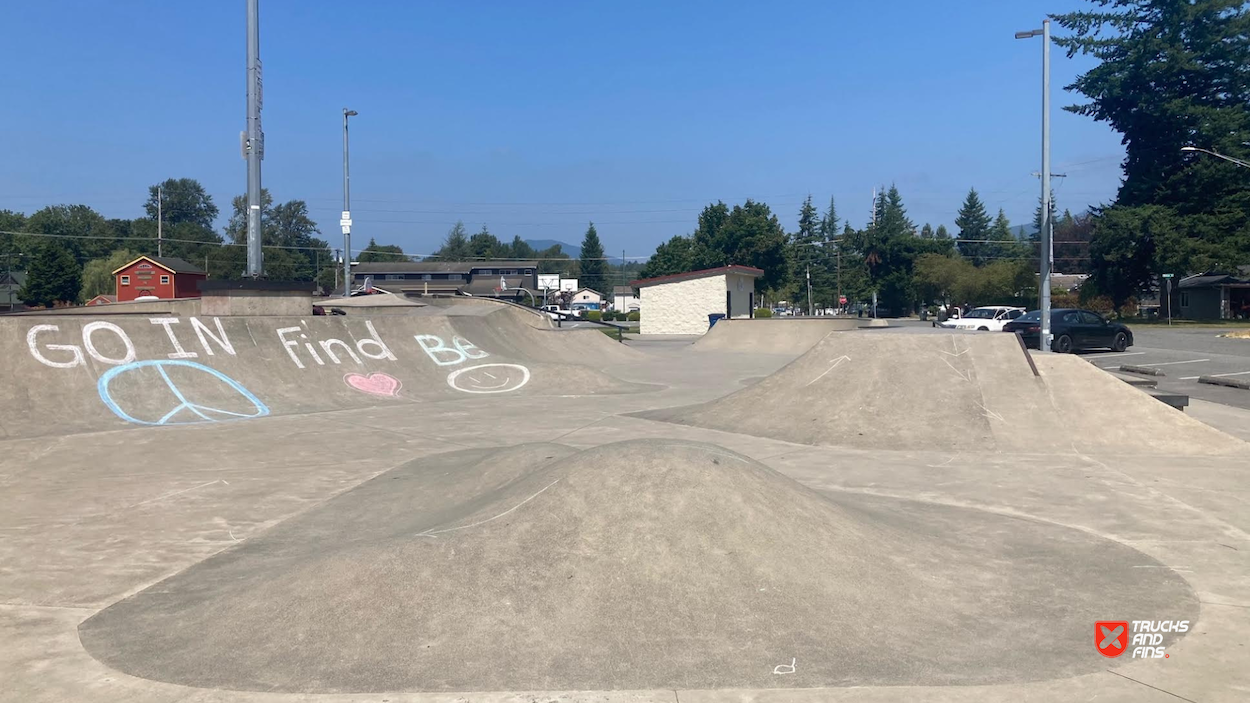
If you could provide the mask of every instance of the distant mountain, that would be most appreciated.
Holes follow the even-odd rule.
[[[1023,241],[1029,240],[1035,233],[1034,227],[1027,225],[1019,225],[1012,228],[1012,232],[1016,239]]]
[[[524,240],[536,250],[541,251],[557,245],[561,247],[561,251],[572,259],[580,259],[581,255],[581,247],[556,240],[542,239]],[[612,256],[610,252],[605,252],[607,263],[611,266],[621,266],[622,261],[620,256]],[[631,256],[628,263],[640,263],[646,260]]]
[[[560,246],[562,252],[573,259],[578,259],[581,255],[581,251],[580,246],[570,244],[556,240],[542,239],[533,239],[524,241],[538,251],[544,250],[556,245]]]

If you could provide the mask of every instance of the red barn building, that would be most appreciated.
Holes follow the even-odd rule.
[[[112,272],[116,280],[116,298],[117,302],[132,301],[142,296],[153,296],[163,299],[200,297],[197,282],[207,279],[207,275],[203,270],[180,258],[142,256]]]

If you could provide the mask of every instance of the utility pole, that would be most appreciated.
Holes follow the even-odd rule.
[[[810,263],[808,263],[806,267],[806,277],[808,304],[808,316],[814,316],[812,293],[810,271]]]
[[[247,163],[247,275],[254,279],[261,277],[263,272],[263,260],[261,218],[262,213],[261,192],[261,165],[264,149],[264,139],[261,123],[261,112],[263,104],[262,69],[259,53],[259,0],[247,0],[247,126],[245,148]]]
[[[352,221],[350,211],[350,186],[349,153],[348,118],[359,114],[355,111],[343,107],[343,182],[344,202],[340,223],[344,239],[343,278],[344,284],[344,297],[350,297],[352,280],[351,271],[351,231]]]
[[[837,260],[836,265],[837,295],[838,295],[836,308],[841,308],[842,304],[842,290],[840,274],[841,260],[841,251],[840,240],[836,244],[836,250]]]
[[[1043,41],[1042,74],[1042,152],[1041,185],[1042,230],[1040,236],[1039,306],[1040,310],[1040,329],[1039,352],[1049,352],[1051,341],[1051,279],[1053,252],[1053,220],[1051,216],[1050,187],[1051,170],[1050,151],[1050,21],[1046,19],[1041,29],[1015,33],[1017,40],[1041,36]]]
[[[163,232],[162,228],[163,220],[163,193],[162,186],[158,184],[158,257],[163,257]]]

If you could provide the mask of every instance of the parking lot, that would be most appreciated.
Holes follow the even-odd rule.
[[[1250,390],[1198,383],[1199,376],[1250,379],[1250,339],[1225,338],[1219,335],[1232,330],[1226,327],[1185,327],[1139,326],[1133,329],[1134,345],[1124,354],[1089,352],[1081,355],[1100,368],[1115,370],[1124,364],[1157,369],[1165,375],[1154,377],[1160,390],[1187,394],[1191,397],[1243,408],[1250,408]]]

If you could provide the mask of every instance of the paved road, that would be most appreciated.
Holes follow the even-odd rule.
[[[1133,328],[1134,345],[1124,353],[1102,352],[1084,352],[1079,355],[1102,369],[1115,370],[1124,364],[1159,368],[1166,375],[1152,378],[1158,381],[1159,390],[1185,394],[1191,397],[1250,410],[1250,390],[1202,384],[1197,381],[1198,377],[1209,375],[1250,379],[1250,339],[1227,338],[1220,335],[1231,330],[1227,327],[1138,326]],[[930,324],[911,320],[891,320],[890,325],[907,332],[937,331]]]

